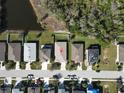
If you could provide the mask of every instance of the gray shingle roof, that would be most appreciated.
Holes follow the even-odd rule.
[[[21,43],[9,43],[8,46],[8,60],[20,61],[21,59]]]
[[[76,90],[72,91],[72,93],[87,93],[84,91],[79,90]]]
[[[80,62],[78,63],[83,62],[83,53],[84,55],[83,51],[84,53],[83,49],[83,45],[84,47],[83,43],[75,43],[71,44],[71,51],[72,49],[71,57],[72,61],[78,62]]]
[[[98,61],[99,59],[99,49],[97,48],[95,49],[88,49],[88,61],[91,65],[92,64]]]
[[[11,88],[6,88],[4,89],[0,88],[0,93],[11,93]]]
[[[51,56],[52,49],[52,45],[44,45],[44,47],[42,49],[40,46],[40,51],[39,54],[40,52],[39,56],[40,54],[40,60],[44,62],[47,62],[45,61],[50,60]]]
[[[36,88],[29,87],[28,89],[28,93],[42,93],[40,91],[40,87],[34,87]]]
[[[2,42],[0,42],[0,61],[4,61],[5,59],[6,47],[6,43]]]
[[[124,44],[119,44],[119,60],[120,62],[124,62]]]

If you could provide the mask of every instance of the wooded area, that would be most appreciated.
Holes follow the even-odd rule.
[[[44,2],[47,8],[53,13],[57,15],[57,17],[65,21],[66,23],[66,25],[70,32],[74,32],[77,31],[82,33],[86,36],[94,36],[101,39],[102,40],[106,42],[111,42],[109,41],[116,39],[119,33],[123,33],[124,31],[124,0],[45,0]]]

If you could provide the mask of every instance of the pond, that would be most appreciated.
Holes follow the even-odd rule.
[[[29,1],[30,0],[6,0],[5,5],[5,7],[4,7],[6,11],[6,21],[7,29],[10,30],[41,30],[40,24],[37,23],[37,18],[31,5]]]

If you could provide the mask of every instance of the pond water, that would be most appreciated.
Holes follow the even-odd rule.
[[[6,12],[7,28],[9,30],[41,30],[40,24],[37,23],[37,19],[35,14],[34,13],[33,9],[29,1],[30,0],[6,0],[5,7],[7,12]]]

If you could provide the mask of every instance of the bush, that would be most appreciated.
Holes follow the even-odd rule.
[[[25,69],[26,67],[26,62],[20,62],[20,69]]]
[[[16,62],[10,60],[10,61],[4,63],[5,66],[7,70],[15,69],[16,63]]]
[[[48,69],[51,70],[60,70],[61,66],[61,64],[57,62],[49,64],[48,65]]]
[[[37,70],[41,69],[41,63],[39,62],[32,62],[31,65],[31,69],[39,69]]]

